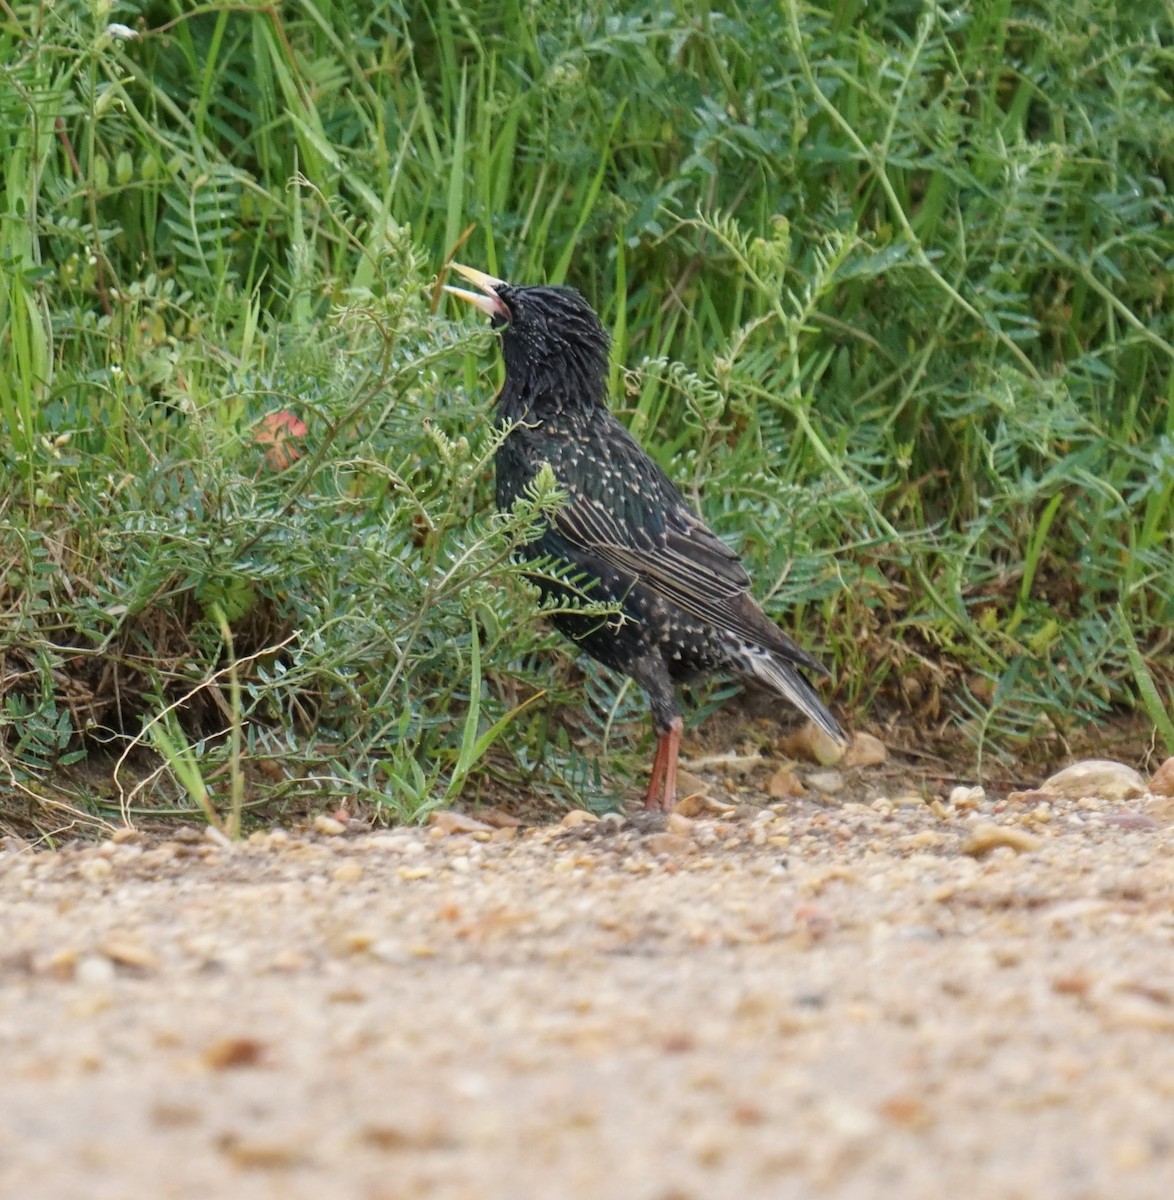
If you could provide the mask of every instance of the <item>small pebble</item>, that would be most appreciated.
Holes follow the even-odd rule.
[[[227,1037],[218,1039],[207,1046],[201,1057],[205,1066],[215,1071],[258,1066],[265,1054],[265,1045],[260,1040],[250,1037]]]
[[[142,971],[152,971],[158,969],[159,963],[157,956],[135,937],[116,933],[112,933],[103,940],[99,947],[102,954],[113,963]]]
[[[89,883],[98,883],[109,879],[113,873],[113,869],[109,860],[103,857],[94,856],[83,859],[78,865],[77,869],[80,876]]]
[[[1018,852],[1028,852],[1038,849],[1041,844],[1040,839],[1022,830],[1002,825],[982,824],[976,826],[961,847],[961,853],[980,859],[999,847],[1007,847]]]
[[[303,1161],[305,1153],[304,1146],[294,1141],[277,1141],[227,1134],[221,1139],[218,1147],[236,1167],[244,1169],[265,1169],[272,1170],[290,1168]]]
[[[816,790],[828,795],[835,795],[843,790],[845,783],[843,775],[836,771],[814,772],[807,776],[807,783]]]
[[[368,951],[371,956],[384,963],[393,964],[403,963],[409,956],[403,944],[397,940],[389,938],[385,938],[369,944]]]
[[[664,832],[651,835],[647,838],[646,845],[651,853],[671,857],[676,857],[693,853],[696,848],[692,839],[668,832]]]
[[[675,811],[669,814],[666,825],[667,832],[683,837],[691,837],[695,830],[695,821]]]
[[[948,798],[948,802],[953,808],[964,811],[976,809],[985,801],[986,797],[984,788],[980,786],[960,786],[953,787]]]
[[[907,791],[898,794],[891,799],[892,805],[896,808],[919,809],[923,808],[927,802],[924,796],[915,792]]]
[[[269,964],[270,970],[277,972],[292,972],[302,969],[306,964],[307,960],[305,955],[295,949],[287,948],[278,951],[273,957]]]
[[[80,958],[77,962],[73,974],[74,979],[78,982],[89,986],[102,985],[112,982],[115,976],[115,965],[109,958],[96,955],[91,955]]]

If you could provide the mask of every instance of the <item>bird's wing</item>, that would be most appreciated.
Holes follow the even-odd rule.
[[[567,502],[554,517],[556,531],[579,550],[625,574],[694,617],[717,628],[734,632],[798,665],[824,673],[824,667],[791,640],[764,614],[749,593],[749,578],[737,555],[684,506],[674,504],[660,534],[623,522],[601,502],[572,491]]]

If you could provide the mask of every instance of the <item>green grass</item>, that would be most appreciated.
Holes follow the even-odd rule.
[[[435,272],[451,255],[520,281],[572,281],[596,303],[615,338],[614,395],[622,416],[747,559],[767,608],[833,665],[836,701],[859,722],[905,712],[909,726],[954,724],[981,753],[1050,752],[1074,729],[1137,707],[1169,745],[1174,692],[1174,52],[1160,5],[1084,0],[1056,7],[996,0],[946,11],[906,2],[643,7],[447,3],[425,10],[309,1],[295,6],[66,4],[0,6],[0,637],[0,785],[50,823],[46,773],[95,750],[167,768],[155,781],[90,802],[100,811],[207,811],[229,829],[243,807],[355,797],[400,820],[494,781],[607,804],[596,759],[556,718],[559,703],[583,703],[508,556],[534,512],[504,522],[488,514],[495,365],[486,333],[436,311]],[[590,670],[582,725],[621,746],[640,699]],[[307,423],[297,462],[276,464],[263,443],[266,415],[284,411]],[[111,21],[135,26],[139,39],[112,37]]]

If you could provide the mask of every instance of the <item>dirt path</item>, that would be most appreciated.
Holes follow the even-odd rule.
[[[672,833],[616,824],[473,835],[396,831],[332,837],[260,835],[235,850],[204,839],[0,854],[0,1197],[191,1198],[745,1200],[758,1197],[1163,1198],[1174,1191],[1174,832],[1164,815],[1118,814],[1118,806],[1073,802],[1028,812],[986,802],[974,811],[851,805],[673,823]],[[973,857],[962,849],[983,821],[1031,834],[1037,848]]]

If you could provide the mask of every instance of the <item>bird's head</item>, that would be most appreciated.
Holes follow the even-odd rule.
[[[593,309],[576,289],[559,286],[517,286],[474,269],[453,263],[452,267],[478,291],[446,286],[445,290],[471,304],[489,316],[500,337],[507,372],[503,400],[517,399],[527,403],[553,403],[560,408],[604,403],[610,339]]]

